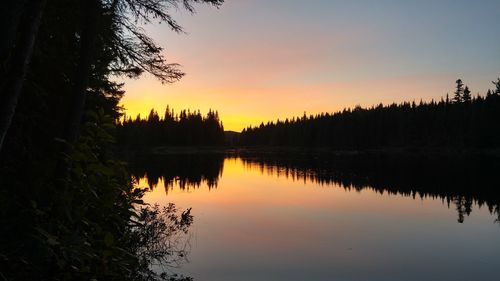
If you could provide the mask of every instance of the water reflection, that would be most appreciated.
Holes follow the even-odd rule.
[[[449,208],[453,203],[458,213],[458,222],[463,223],[466,216],[470,215],[474,203],[479,207],[486,205],[490,212],[499,216],[498,222],[500,218],[500,163],[497,158],[481,156],[473,157],[427,157],[412,155],[339,155],[327,157],[302,155],[298,156],[257,156],[243,156],[243,160],[248,166],[260,169],[261,172],[306,182],[312,182],[323,186],[336,185],[348,190],[360,191],[364,189],[375,190],[381,194],[388,193],[417,198],[438,198],[446,202]]]
[[[377,281],[464,280],[495,280],[500,264],[500,228],[492,222],[498,214],[498,197],[494,189],[497,182],[498,163],[479,159],[441,159],[382,157],[299,155],[259,155],[241,154],[236,157],[181,155],[156,159],[144,158],[150,164],[136,170],[135,177],[151,176],[150,184],[157,184],[153,191],[146,194],[145,201],[162,205],[172,202],[183,208],[192,208],[194,217],[190,261],[178,272],[198,280],[211,281],[254,280],[298,281],[303,280],[373,280]],[[197,170],[197,176],[180,168]],[[162,186],[164,178],[168,192],[166,196]],[[141,178],[141,186],[147,185],[146,178]]]
[[[131,167],[132,175],[137,181],[145,177],[150,188],[155,188],[161,179],[164,183],[166,193],[177,185],[182,190],[198,189],[204,183],[209,189],[216,188],[223,171],[225,158],[240,158],[247,169],[257,169],[263,174],[280,177],[284,177],[293,181],[300,181],[326,187],[340,187],[353,191],[372,190],[382,194],[386,193],[421,199],[428,198],[439,199],[446,203],[449,208],[453,207],[457,212],[457,221],[463,223],[473,210],[473,206],[481,207],[486,206],[491,213],[497,216],[496,222],[500,222],[500,161],[493,157],[428,157],[405,155],[329,155],[297,154],[291,155],[249,154],[234,155],[210,154],[163,155],[146,155],[135,157]]]
[[[130,162],[130,172],[137,183],[142,178],[146,178],[150,189],[155,189],[161,179],[164,183],[166,193],[176,185],[183,190],[198,189],[203,182],[207,185],[209,189],[217,187],[218,181],[221,176],[223,171],[224,155],[220,154],[205,154],[201,155],[197,154],[177,154],[168,156],[154,155],[136,155]]]

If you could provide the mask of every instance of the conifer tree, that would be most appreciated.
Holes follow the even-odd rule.
[[[453,99],[454,103],[460,103],[463,101],[462,97],[464,90],[464,85],[461,79],[458,79],[456,82],[456,91],[455,91]]]
[[[471,101],[471,92],[468,86],[465,86],[465,88],[462,95],[462,101],[468,103]]]
[[[494,81],[492,82],[495,86],[496,87],[493,93],[493,94],[498,95],[500,95],[500,78],[497,78],[497,81]]]

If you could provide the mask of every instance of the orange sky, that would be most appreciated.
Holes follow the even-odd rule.
[[[375,9],[368,4],[350,3],[343,1],[319,1],[317,7],[306,6],[303,1],[286,1],[286,7],[279,1],[227,1],[219,10],[201,5],[194,16],[181,11],[172,12],[189,34],[175,34],[162,25],[147,26],[146,30],[166,51],[167,61],[180,63],[187,74],[180,82],[165,86],[146,74],[137,80],[117,79],[125,82],[126,94],[122,101],[128,115],[146,115],[152,107],[161,113],[168,104],[178,111],[182,109],[200,109],[204,114],[210,109],[217,109],[226,129],[239,131],[245,127],[273,120],[322,112],[331,112],[358,105],[367,106],[380,103],[437,99],[453,91],[454,81],[460,77],[469,85],[474,94],[485,91],[500,73],[500,42],[495,17],[487,15],[499,2],[486,2],[481,6],[462,1],[452,7],[430,1],[417,4],[390,5],[384,1],[380,4],[385,9]],[[460,13],[468,13],[468,17],[460,17]]]
[[[308,114],[337,111],[349,106],[362,105],[370,105],[382,102],[387,103],[404,100],[403,96],[409,96],[428,100],[441,97],[438,93],[444,93],[454,85],[445,81],[453,81],[453,77],[443,77],[442,82],[433,80],[421,85],[418,81],[428,77],[406,77],[358,82],[349,82],[314,85],[298,85],[254,86],[238,87],[234,85],[211,87],[198,86],[194,78],[187,76],[182,81],[172,85],[163,85],[150,77],[128,82],[126,89],[127,93],[123,101],[127,114],[134,116],[139,113],[145,117],[152,107],[162,113],[167,104],[178,111],[185,108],[198,109],[205,113],[210,109],[218,110],[226,130],[234,130],[238,131],[250,125],[256,125],[267,121],[302,115],[304,111]]]

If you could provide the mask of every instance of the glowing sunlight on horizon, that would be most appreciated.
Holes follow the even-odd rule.
[[[323,112],[333,112],[358,105],[367,106],[397,102],[439,99],[453,92],[455,79],[462,78],[475,94],[484,94],[487,89],[492,87],[491,81],[500,76],[500,35],[498,13],[500,2],[484,0],[479,5],[466,1],[422,1],[414,3],[359,1],[355,3],[340,1],[318,1],[313,5],[294,0],[290,1],[235,1],[228,1],[219,9],[203,6],[198,6],[198,12],[193,16],[181,11],[174,12],[174,16],[189,34],[175,34],[162,25],[146,26],[147,31],[164,49],[168,61],[180,63],[186,75],[181,81],[170,85],[163,85],[147,74],[136,80],[116,80],[125,82],[122,104],[128,116],[146,116],[153,107],[162,115],[167,105],[179,112],[184,109],[199,110],[205,114],[209,109],[217,110],[226,130],[240,131],[247,126],[298,116]]]

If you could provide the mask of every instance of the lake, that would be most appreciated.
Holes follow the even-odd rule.
[[[144,198],[147,203],[164,205],[171,201],[182,209],[192,208],[194,222],[188,235],[189,254],[185,263],[174,271],[201,281],[276,280],[407,280],[498,280],[500,265],[500,238],[498,182],[498,162],[479,157],[475,159],[443,159],[437,160],[419,157],[401,160],[397,157],[323,157],[316,155],[285,156],[267,155],[226,156],[217,154],[192,155],[148,156],[135,164],[133,174],[140,186],[153,188]]]

